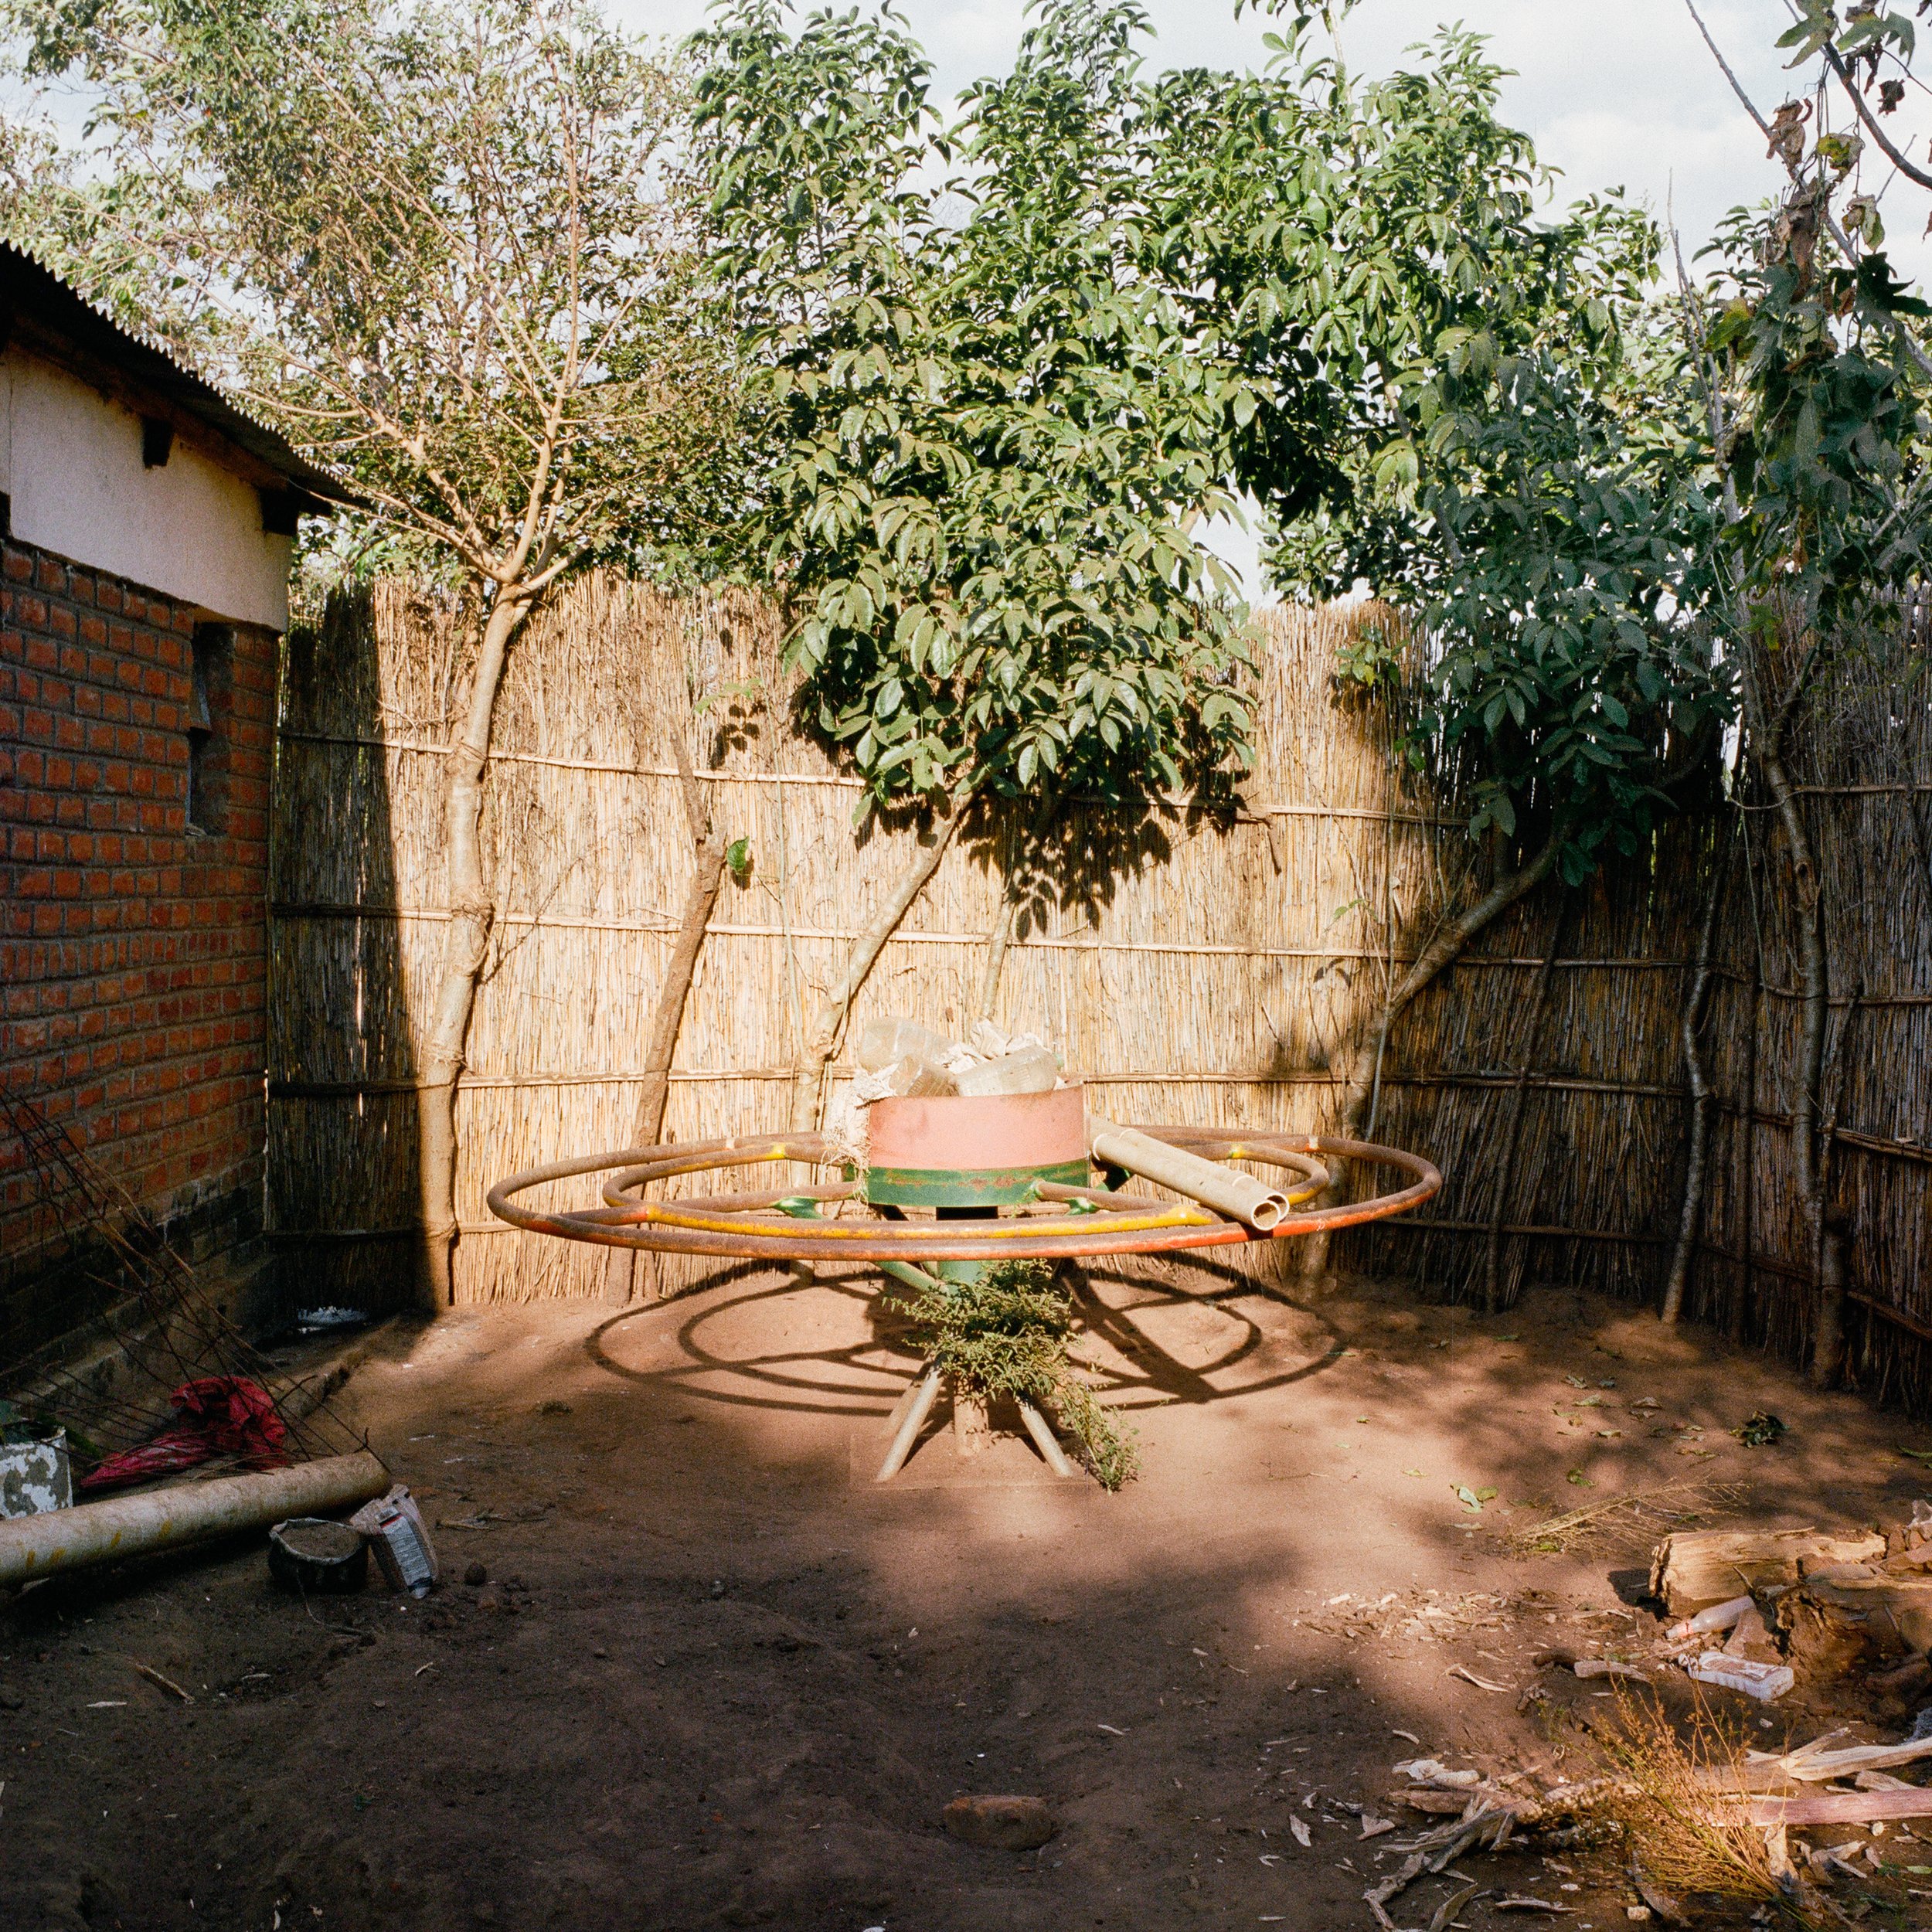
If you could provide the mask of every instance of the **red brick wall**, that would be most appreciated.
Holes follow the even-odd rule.
[[[263,1155],[267,805],[276,668],[273,633],[234,628],[226,716],[217,716],[222,811],[214,832],[190,831],[186,819],[193,613],[189,607],[30,547],[7,543],[0,585],[0,1091],[29,1097],[70,1131],[157,1216],[240,1239],[258,1230]],[[34,1191],[12,1137],[0,1133],[0,1257],[32,1236]],[[0,1359],[7,1354],[9,1311],[0,1307]]]

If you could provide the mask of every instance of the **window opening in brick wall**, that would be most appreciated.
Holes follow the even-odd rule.
[[[196,628],[191,645],[191,686],[187,736],[189,753],[185,823],[191,833],[216,834],[223,828],[226,788],[229,709],[233,634],[226,625],[202,624]]]

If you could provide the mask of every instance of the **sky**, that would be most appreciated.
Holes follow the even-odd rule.
[[[1458,21],[1489,37],[1498,63],[1515,71],[1504,88],[1505,114],[1533,136],[1544,163],[1563,172],[1558,192],[1566,199],[1621,185],[1663,219],[1673,214],[1689,256],[1728,208],[1767,197],[1783,177],[1700,38],[1682,0],[1360,0],[1341,29],[1345,56],[1356,69],[1386,73],[1443,22]],[[900,0],[900,8],[933,60],[940,88],[951,95],[975,77],[1007,67],[1025,24],[1023,0]],[[1262,36],[1274,23],[1251,12],[1236,20],[1232,0],[1143,0],[1158,36],[1149,55],[1156,66],[1260,67],[1267,58]],[[1791,89],[1774,41],[1792,17],[1784,0],[1699,0],[1700,12],[1742,81],[1767,117]],[[704,0],[606,0],[611,13],[638,30],[676,36],[704,23]],[[1932,250],[1913,246],[1927,199],[1906,183],[1881,203],[1900,202],[1891,240],[1893,260],[1920,278],[1932,274]]]

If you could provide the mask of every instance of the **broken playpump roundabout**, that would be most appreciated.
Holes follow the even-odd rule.
[[[1226,1131],[1167,1125],[1122,1128],[1088,1111],[1083,1087],[1063,1081],[1055,1058],[1036,1040],[1010,1041],[982,1025],[976,1050],[957,1046],[907,1020],[873,1021],[861,1036],[854,1087],[833,1106],[826,1132],[733,1136],[566,1159],[509,1177],[489,1192],[491,1210],[514,1226],[567,1239],[663,1253],[811,1264],[870,1263],[931,1308],[1013,1273],[1006,1264],[1168,1253],[1330,1232],[1399,1213],[1427,1201],[1442,1185],[1439,1171],[1420,1156],[1364,1141],[1318,1135]],[[646,1190],[688,1175],[783,1163],[835,1170],[839,1178],[802,1188],[670,1197]],[[937,1349],[894,1409],[880,1482],[895,1476],[913,1451],[947,1376]],[[1336,1158],[1399,1171],[1407,1185],[1357,1201],[1308,1206],[1330,1189]],[[1038,1386],[1009,1388],[1027,1433],[1056,1476],[1074,1473],[1039,1402]],[[601,1207],[532,1208],[518,1198],[540,1186],[604,1173]],[[1236,1161],[1276,1171],[1278,1186],[1226,1165]],[[1125,1192],[1131,1176],[1166,1190],[1165,1195]],[[979,1395],[955,1381],[954,1400]]]

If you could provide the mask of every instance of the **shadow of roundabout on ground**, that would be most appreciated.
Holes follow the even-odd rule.
[[[598,1367],[627,1381],[730,1406],[849,1417],[884,1417],[920,1366],[910,1320],[885,1304],[889,1284],[865,1270],[777,1276],[767,1264],[745,1263],[722,1270],[673,1301],[628,1307],[597,1326],[585,1339],[586,1352]],[[1156,1273],[1097,1267],[1083,1270],[1074,1298],[1081,1328],[1072,1351],[1105,1402],[1123,1410],[1230,1402],[1303,1382],[1335,1365],[1346,1345],[1331,1320],[1270,1284],[1209,1258],[1179,1256]],[[1313,1345],[1279,1332],[1287,1326],[1312,1332]],[[628,1342],[659,1359],[640,1366]]]

